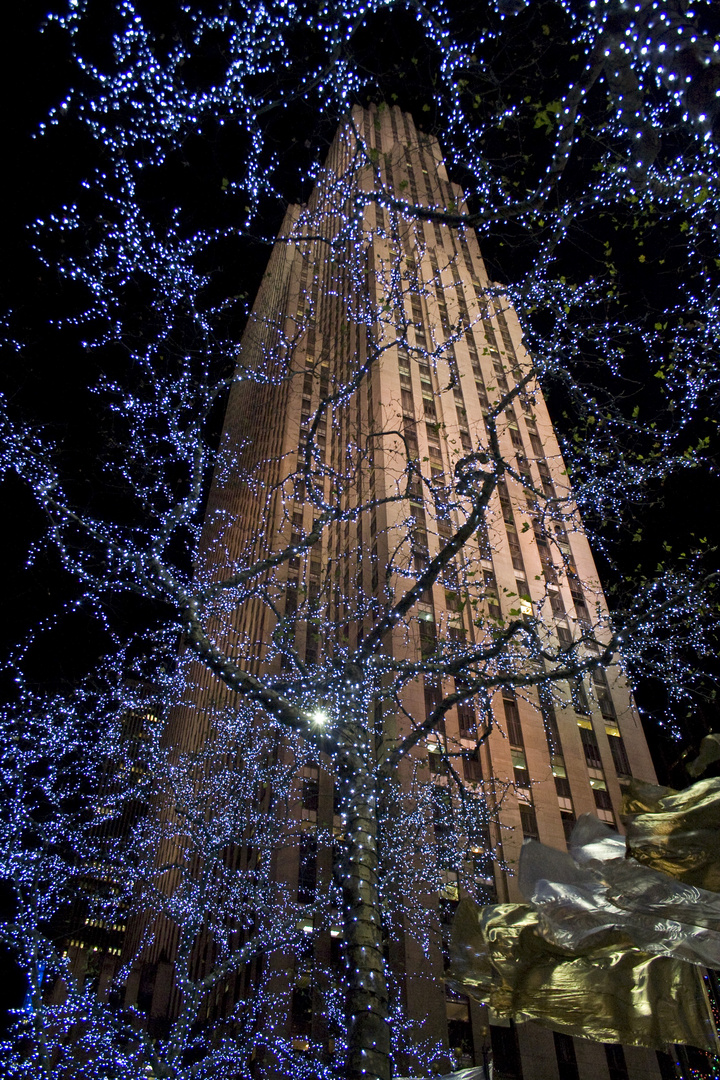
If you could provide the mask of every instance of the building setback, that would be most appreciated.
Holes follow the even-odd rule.
[[[599,653],[609,635],[606,604],[544,401],[532,376],[516,315],[499,287],[489,282],[474,233],[421,215],[425,207],[465,208],[461,189],[449,183],[437,141],[422,134],[399,108],[357,109],[338,133],[308,206],[288,209],[239,352],[241,376],[231,391],[223,433],[224,468],[219,469],[208,500],[201,572],[211,581],[243,561],[295,546],[299,551],[267,572],[267,588],[213,617],[214,640],[252,671],[295,684],[354,650],[371,632],[388,592],[413,583],[456,531],[464,511],[441,494],[470,467],[481,477],[484,461],[467,455],[494,447],[511,467],[498,481],[485,520],[402,622],[382,640],[382,656],[417,662],[443,644],[448,656],[487,642],[499,625],[533,615],[556,652],[585,634],[587,651]],[[520,901],[512,871],[527,836],[562,849],[577,816],[590,812],[617,826],[623,777],[655,778],[637,712],[616,666],[547,692],[497,683],[491,700],[461,696],[467,674],[431,671],[402,683],[396,695],[386,670],[372,702],[384,724],[378,752],[409,733],[454,686],[460,700],[398,766],[411,803],[419,791],[428,810],[425,844],[437,859],[436,877],[424,898],[402,898],[426,911],[427,933],[415,934],[410,915],[398,915],[386,955],[399,1001],[418,1028],[408,1039],[434,1041],[447,1047],[446,1070],[478,1064],[492,1051],[497,1074],[524,1080],[637,1080],[661,1076],[656,1054],[643,1049],[611,1047],[563,1036],[531,1022],[511,1027],[445,986],[443,952],[454,904],[468,892],[481,902]],[[258,981],[283,1004],[269,1022],[298,1049],[319,1043],[332,1055],[333,1037],[324,1006],[323,981],[340,961],[342,926],[329,917],[301,959],[279,951],[232,978],[207,1006],[209,1014],[222,1015]],[[295,828],[273,853],[273,874],[308,905],[331,886],[332,845],[321,837],[342,832],[329,759],[302,765],[296,782]],[[234,698],[198,663],[191,678],[195,705],[176,710],[172,738],[182,749],[197,748],[208,735],[212,707]],[[457,838],[443,815],[457,805],[453,769],[488,812],[460,861],[444,849]],[[343,515],[306,546],[323,501],[343,507]],[[172,954],[172,929],[158,933],[149,961]],[[490,421],[494,402],[520,387],[497,418],[496,437]],[[408,1050],[402,1068],[418,1076],[418,1062]],[[491,707],[496,722],[487,738],[480,739]],[[250,865],[246,850],[237,865]]]

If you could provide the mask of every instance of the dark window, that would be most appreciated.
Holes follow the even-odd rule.
[[[536,815],[533,807],[526,805],[520,805],[520,813],[523,836],[526,838],[532,838],[537,839],[539,834],[537,824]]]
[[[628,1080],[628,1072],[623,1047],[618,1044],[605,1044],[605,1052],[610,1076],[610,1080]]]
[[[440,920],[443,926],[447,927],[451,926],[458,906],[459,901],[445,898],[441,898],[438,902],[438,912]]]
[[[434,620],[419,619],[420,644],[421,654],[424,657],[432,654],[435,650],[436,636],[436,630]]]
[[[433,751],[429,751],[428,758],[431,775],[447,775],[447,764],[446,760],[439,751]]]
[[[157,970],[156,964],[148,962],[142,964],[137,1000],[138,1008],[144,1013],[148,1014],[151,1008]]]
[[[538,461],[538,468],[540,475],[542,489],[547,498],[555,498],[555,490],[550,476],[550,472],[547,464],[543,461]]]
[[[475,873],[484,880],[488,879],[493,880],[494,878],[493,871],[494,859],[491,842],[488,834],[482,838],[484,845],[483,850],[477,850],[473,852],[473,866]]]
[[[437,420],[437,414],[434,400],[431,398],[423,395],[423,405],[424,415],[432,420]]]
[[[519,540],[515,532],[508,530],[508,540],[510,551],[512,564],[515,570],[524,571],[524,567]]]
[[[579,1075],[573,1039],[571,1036],[558,1032],[554,1032],[554,1037],[556,1057],[558,1068],[559,1080],[578,1080]]]
[[[539,690],[540,706],[547,742],[551,757],[562,757],[562,749],[556,715],[550,690],[545,686],[541,686]]]
[[[488,570],[483,570],[485,593],[485,598],[488,604],[488,610],[491,617],[497,619],[501,619],[501,611],[497,595],[497,585],[494,573]]]
[[[613,702],[608,690],[596,687],[596,695],[601,714],[606,718],[614,720],[616,717],[616,713]]]
[[[542,458],[544,454],[544,450],[542,442],[538,434],[531,432],[529,434],[532,451],[538,457]]]
[[[459,702],[456,707],[457,709],[458,722],[461,735],[474,735],[476,731],[476,715],[472,697],[469,697],[464,700]],[[468,688],[467,684],[457,677],[455,680],[455,691],[458,693],[466,693]]]
[[[514,524],[511,502],[506,482],[500,479],[497,484],[497,489],[500,500],[503,513],[503,517],[506,523]]]
[[[470,701],[466,700],[458,703],[457,708],[458,723],[461,736],[474,736],[476,732],[476,720],[475,711]]]
[[[526,764],[515,764],[513,770],[515,783],[521,788],[529,789],[530,783],[529,773]]]
[[[598,788],[593,788],[593,792],[595,803],[598,809],[607,810],[612,810],[612,803],[608,792],[606,789]]]
[[[557,776],[554,777],[557,795],[564,798],[571,798],[571,790],[567,777]]]
[[[448,563],[443,569],[442,578],[446,589],[457,592],[458,586],[458,574],[456,566],[452,563]]]
[[[656,1051],[661,1080],[677,1080],[678,1074],[673,1059],[670,1054],[663,1051]]]
[[[463,753],[463,764],[464,778],[472,782],[481,782],[483,778],[482,767],[479,757],[479,751],[476,747],[475,751]]]
[[[439,685],[435,683],[426,675],[423,680],[424,684],[424,698],[426,715],[430,715],[436,708],[440,702],[442,696]]]
[[[317,779],[304,778],[302,782],[302,799],[304,809],[311,810],[317,810],[318,806],[319,783]]]
[[[589,613],[587,606],[583,600],[574,599],[575,608],[578,620],[589,625],[590,622]]]
[[[590,711],[588,697],[581,677],[573,679],[570,683],[571,695],[575,712],[584,715],[589,715]]]
[[[456,1065],[466,1066],[474,1064],[474,1053],[471,1022],[468,1015],[462,1018],[456,1017],[448,1018],[448,1039],[450,1048],[454,1056]]]
[[[433,792],[433,824],[435,836],[437,865],[445,869],[456,869],[457,857],[455,847],[455,839],[451,821],[452,815],[452,805],[446,790],[436,786]]]
[[[517,1080],[522,1080],[522,1068],[516,1031],[512,1023],[508,1028],[490,1025],[491,1042],[493,1059],[494,1073]]]
[[[627,776],[631,775],[631,770],[624,743],[622,736],[609,734],[608,732],[608,740],[617,776]]]
[[[314,901],[317,878],[317,845],[316,838],[308,834],[303,834],[300,841],[299,858],[298,889],[298,903],[309,903]]]
[[[292,1034],[297,1037],[306,1037],[311,1034],[312,1024],[312,987],[308,986],[298,987],[293,991],[291,1011],[291,1024]]]
[[[293,619],[296,614],[298,605],[297,588],[297,582],[293,581],[288,581],[287,586],[287,590],[285,598],[285,614],[287,619]]]
[[[586,762],[589,768],[598,769],[602,768],[602,765],[598,743],[594,732],[591,728],[580,727],[580,734],[585,754]]]
[[[523,747],[523,739],[517,703],[514,699],[509,699],[504,696],[503,701],[508,738],[511,744],[519,747]]]
[[[571,811],[561,810],[561,818],[566,842],[569,843],[571,835],[575,825],[576,821],[574,813]]]
[[[418,443],[415,422],[406,417],[404,417],[403,430],[408,452],[413,457],[417,457],[418,453]]]
[[[482,904],[491,904],[497,902],[497,896],[493,869],[494,861],[492,850],[489,846],[488,850],[480,852],[474,851],[472,857],[476,888],[476,899]]]
[[[409,480],[407,492],[408,492],[408,497],[417,501],[421,501],[423,497],[423,493],[422,482],[420,478],[413,474]]]
[[[562,617],[565,615],[565,609],[560,592],[551,591],[549,595],[552,612],[557,616]]]
[[[486,520],[483,519],[479,524],[477,529],[476,536],[481,557],[489,559],[491,555],[491,550]]]
[[[428,549],[428,536],[425,525],[425,520],[417,523],[416,527],[411,532],[411,539],[413,544],[413,548],[422,550],[427,553]]]

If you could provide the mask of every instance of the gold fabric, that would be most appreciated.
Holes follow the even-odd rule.
[[[668,1043],[683,1043],[716,1053],[718,1047],[699,970],[674,958],[652,956],[635,948],[622,932],[608,932],[590,945],[571,953],[543,939],[537,932],[538,914],[530,905],[506,904],[481,908],[467,900],[460,903],[454,920],[451,947],[451,965],[447,977],[459,990],[490,1006],[498,1015],[518,1021],[530,1018],[561,1032],[606,1043],[618,1043],[664,1049]]]
[[[622,820],[626,828],[628,853],[640,862],[690,885],[720,893],[720,778],[711,778],[697,782],[685,790],[679,791],[633,779],[624,789]]]
[[[709,765],[720,759],[720,734],[716,733],[712,733],[704,737],[700,745],[698,757],[688,762],[685,767],[689,775],[693,777],[699,777],[709,766]]]
[[[580,815],[571,835],[568,852],[562,852],[534,840],[526,840],[520,852],[517,883],[522,898],[539,913],[539,933],[551,943],[573,953],[602,933],[620,931],[627,935],[634,947],[649,954],[669,956],[690,963],[720,969],[720,894],[685,884],[627,856],[625,838],[592,815]]]

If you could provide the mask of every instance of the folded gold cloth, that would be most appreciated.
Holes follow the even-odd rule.
[[[649,954],[669,956],[690,963],[720,969],[720,893],[698,888],[628,857],[625,838],[591,814],[583,814],[578,820],[571,835],[568,852],[562,852],[534,840],[527,840],[521,849],[517,882],[522,898],[539,913],[539,933],[551,943],[573,953],[594,939],[601,940],[609,932],[623,932],[636,949]]]
[[[710,778],[697,782],[685,790],[678,791],[637,780],[630,781],[624,788],[622,819],[626,829],[628,853],[640,862],[674,877],[687,884],[720,893],[720,778]]]
[[[451,947],[451,967],[446,977],[457,989],[490,1006],[500,1016],[518,1021],[532,1019],[566,1034],[605,1042],[665,1049],[668,1043],[688,1044],[716,1053],[718,1048],[699,969],[674,958],[650,955],[635,948],[623,932],[609,932],[600,939],[572,953],[547,941],[537,932],[539,915],[530,905],[504,904],[481,908],[470,900],[461,901],[454,920]]]

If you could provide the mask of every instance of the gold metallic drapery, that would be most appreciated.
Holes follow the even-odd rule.
[[[720,893],[720,778],[710,778],[695,783],[682,792],[636,780],[630,781],[624,788],[622,819],[626,829],[628,853],[641,862],[680,880],[684,883]]]
[[[637,950],[654,955],[663,955],[694,964],[720,969],[720,894],[684,883],[628,856],[625,838],[591,814],[584,814],[577,820],[566,853],[533,840],[526,840],[521,850],[516,882],[522,897],[539,915],[538,930],[546,940],[572,954],[593,940],[602,940],[607,932],[623,932]]]
[[[601,940],[572,953],[545,941],[537,932],[538,914],[530,905],[506,904],[482,908],[467,899],[460,904],[454,920],[448,980],[461,991],[490,1006],[500,1016],[516,1020],[532,1019],[567,1034],[602,1041],[664,1049],[668,1043],[682,1043],[717,1052],[717,1043],[698,969],[675,959],[640,952],[622,932],[607,933]]]

